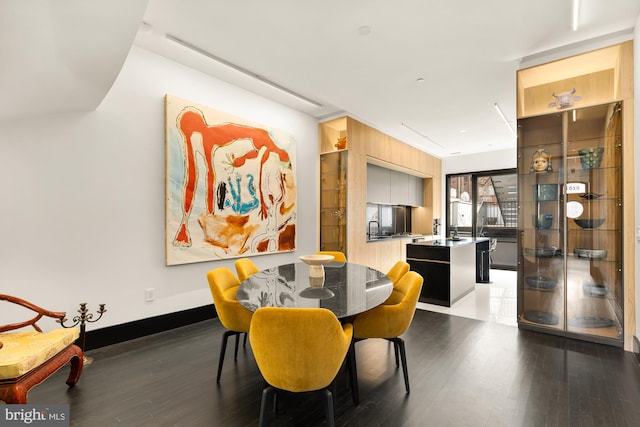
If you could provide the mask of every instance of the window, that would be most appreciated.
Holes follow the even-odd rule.
[[[450,175],[446,176],[447,208],[446,237],[456,234],[462,237],[487,237],[492,239],[494,254],[492,254],[492,268],[517,269],[517,221],[518,217],[517,202],[517,174],[515,169],[488,171]]]

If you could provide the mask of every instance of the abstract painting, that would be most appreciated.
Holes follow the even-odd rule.
[[[290,251],[296,249],[296,205],[297,201],[295,147],[294,137],[286,131],[275,129],[169,95],[165,96],[165,146],[166,150],[165,211],[166,265],[172,265]]]

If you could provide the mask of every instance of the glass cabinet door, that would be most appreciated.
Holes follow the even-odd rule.
[[[321,154],[320,161],[320,250],[339,251],[347,254],[346,241],[347,166],[347,150]]]
[[[564,171],[563,113],[518,120],[518,159],[519,199],[518,238],[519,243],[518,282],[518,317],[519,323],[561,330],[565,329],[565,317],[564,208],[562,187]]]
[[[547,115],[520,119],[518,123],[519,234],[518,297],[518,323],[525,328],[560,331],[564,334],[602,342],[622,341],[623,308],[622,251],[622,140],[621,102],[599,106],[563,111]]]
[[[605,338],[622,339],[622,175],[621,104],[616,103],[580,109],[568,113],[566,180],[567,184],[567,319],[569,332],[599,336]]]

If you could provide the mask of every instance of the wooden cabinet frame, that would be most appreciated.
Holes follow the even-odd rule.
[[[624,184],[622,192],[622,233],[626,236],[632,236],[624,239],[622,248],[624,263],[622,275],[624,291],[624,331],[623,344],[626,351],[633,351],[633,338],[636,332],[635,291],[635,236],[634,160],[633,51],[633,40],[552,62],[523,69],[517,72],[517,119],[536,116],[559,110],[558,105],[550,105],[555,100],[552,96],[576,90],[574,97],[579,95],[580,100],[574,100],[575,107],[579,108],[619,101],[624,103],[622,119],[622,147],[624,154],[622,162],[622,180]]]

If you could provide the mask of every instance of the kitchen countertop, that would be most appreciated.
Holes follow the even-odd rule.
[[[438,236],[425,235],[416,233],[403,233],[401,234],[390,235],[370,236],[367,237],[367,242],[373,242],[388,241],[394,239],[409,239],[413,240],[417,239],[421,239],[421,241],[425,241],[432,240],[433,238]]]
[[[415,242],[412,244],[419,245],[429,246],[436,247],[449,247],[447,248],[458,246],[470,244],[474,244],[480,242],[487,241],[490,239],[486,237],[479,237],[475,238],[467,237],[459,238],[458,240],[450,238],[444,239],[438,237],[428,241]]]

